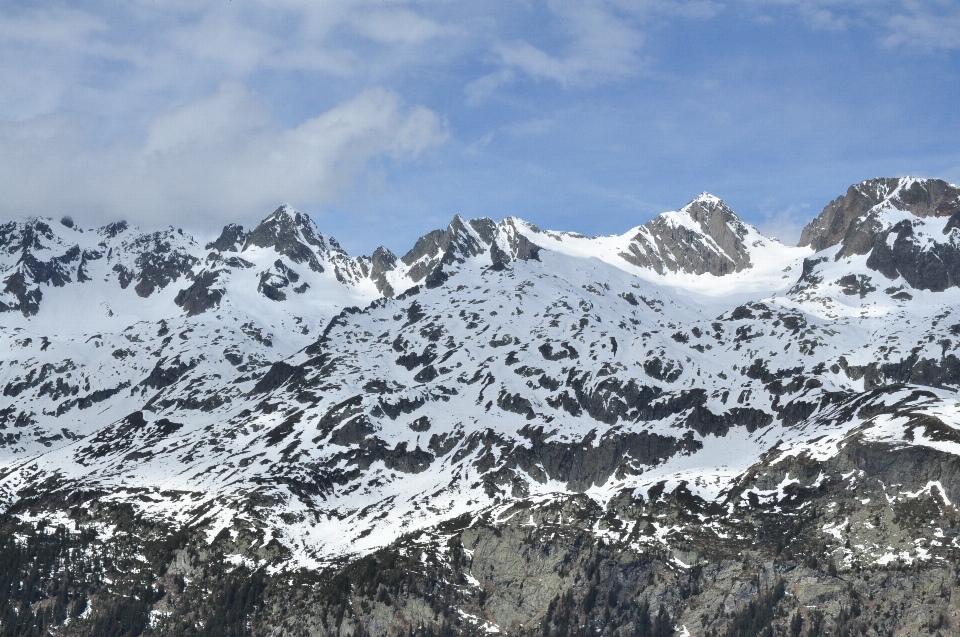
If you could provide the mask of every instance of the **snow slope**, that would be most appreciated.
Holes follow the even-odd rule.
[[[959,427],[957,404],[960,289],[955,286],[916,287],[900,254],[943,253],[960,239],[949,217],[921,217],[892,207],[872,210],[870,251],[857,253],[842,241],[820,251],[782,246],[736,218],[717,198],[704,194],[685,207],[616,237],[592,237],[541,230],[521,220],[461,220],[426,236],[405,256],[350,257],[300,213],[282,207],[250,234],[226,229],[217,246],[202,246],[175,230],[145,235],[132,228],[80,232],[39,219],[8,225],[4,271],[8,310],[0,316],[9,353],[0,363],[5,405],[0,411],[0,497],[8,505],[35,486],[67,491],[79,485],[167,520],[206,525],[211,539],[223,529],[251,531],[254,547],[275,540],[288,549],[287,565],[314,566],[383,546],[405,533],[520,499],[582,492],[602,503],[627,492],[645,493],[659,482],[683,484],[708,501],[732,497],[752,467],[773,457],[831,457],[852,439],[959,451],[942,433]],[[17,274],[43,294],[33,314],[7,282]],[[63,286],[48,278],[35,263],[58,265]],[[886,244],[895,257],[877,260]],[[892,247],[912,230],[899,253]],[[75,245],[77,258],[61,259]]]

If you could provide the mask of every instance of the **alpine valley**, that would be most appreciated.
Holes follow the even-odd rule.
[[[797,248],[766,237],[709,193],[619,236],[598,237],[542,230],[522,220],[461,219],[424,236],[402,257],[380,247],[371,257],[351,257],[305,215],[283,205],[251,230],[232,224],[206,245],[175,228],[146,233],[121,221],[96,229],[80,228],[70,219],[29,218],[0,225],[0,635],[179,635],[441,636],[497,633],[534,636],[687,637],[960,635],[960,357],[960,188],[936,179],[886,178],[853,185],[805,228]]]

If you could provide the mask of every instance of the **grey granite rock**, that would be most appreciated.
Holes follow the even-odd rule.
[[[960,212],[960,189],[942,180],[936,179],[906,181],[906,178],[880,178],[865,181],[849,187],[846,194],[829,203],[820,214],[802,230],[799,246],[811,246],[816,252],[843,242],[845,254],[865,254],[873,246],[873,236],[878,228],[867,217],[872,208],[885,201],[889,201],[892,206],[920,217],[937,217],[952,216]]]
[[[749,249],[743,242],[748,230],[731,209],[718,199],[704,194],[679,211],[688,214],[698,228],[694,229],[673,222],[671,217],[664,215],[656,218],[643,226],[641,232],[634,237],[627,251],[619,255],[628,262],[639,267],[650,268],[660,274],[668,272],[681,272],[695,274],[707,273],[719,276],[740,271],[751,266]]]

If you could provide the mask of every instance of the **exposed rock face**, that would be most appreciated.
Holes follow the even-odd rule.
[[[216,271],[202,270],[194,279],[192,284],[178,293],[174,302],[185,310],[188,316],[194,316],[202,313],[218,305],[224,294],[224,290],[213,287],[216,282],[220,272]]]
[[[255,259],[261,268],[251,287],[274,300],[286,298],[289,293],[303,294],[320,283],[316,278],[300,281],[302,274],[293,266],[306,265],[310,272],[323,275],[329,271],[338,285],[348,289],[361,285],[369,278],[379,293],[390,297],[394,292],[388,276],[397,269],[398,261],[386,248],[377,251],[373,259],[349,257],[335,240],[320,233],[306,215],[284,206],[269,216],[250,234],[237,224],[227,224],[216,241],[205,244],[203,253],[192,239],[175,229],[142,234],[125,222],[112,223],[86,235],[76,225],[64,224],[56,231],[43,218],[0,225],[0,254],[7,256],[0,266],[0,312],[15,311],[34,317],[40,310],[47,287],[60,288],[73,283],[86,283],[105,276],[126,289],[145,299],[185,277],[194,282],[188,290],[182,290],[173,301],[192,316],[218,304],[227,292],[227,286],[222,286],[195,298],[216,270],[219,281],[236,280],[232,273],[256,267],[249,258],[250,250],[259,249],[262,256]],[[405,289],[414,283],[405,271],[392,279]],[[441,283],[446,275],[439,270],[429,283]],[[195,276],[195,270],[201,263],[207,266],[207,274]],[[235,253],[248,251],[244,258]]]
[[[413,282],[418,283],[432,274],[431,282],[443,280],[442,266],[465,262],[466,257],[475,256],[486,251],[487,247],[478,240],[478,235],[468,230],[466,223],[457,215],[445,230],[435,230],[420,238],[412,249],[401,257],[401,262],[410,267],[409,276]]]
[[[335,278],[341,285],[354,285],[370,276],[369,258],[354,258],[347,255],[335,238],[325,235],[318,230],[312,220],[305,214],[283,205],[264,220],[247,237],[242,251],[248,250],[252,247],[271,248],[295,264],[306,264],[311,271],[320,274],[331,268]],[[308,283],[306,288],[301,289],[300,294],[309,287]]]
[[[951,635],[960,613],[955,567],[957,531],[949,504],[958,494],[935,486],[960,480],[956,457],[929,449],[852,443],[831,460],[775,453],[736,482],[724,501],[715,504],[698,496],[695,484],[660,482],[641,492],[623,491],[604,505],[582,495],[521,499],[504,506],[457,517],[440,526],[415,532],[356,560],[314,572],[271,573],[255,565],[276,563],[290,554],[259,527],[230,526],[211,538],[198,529],[176,529],[119,505],[71,493],[60,501],[77,527],[121,527],[128,531],[108,538],[94,533],[46,532],[20,520],[44,509],[19,504],[0,520],[0,538],[19,538],[5,547],[13,565],[7,575],[19,583],[33,568],[50,569],[55,576],[39,580],[34,590],[71,621],[26,603],[20,613],[43,627],[56,626],[60,635],[88,635],[105,625],[104,617],[115,604],[125,612],[109,615],[114,627],[162,616],[146,635],[182,635],[198,622],[254,634],[343,636],[348,635],[482,635],[494,632],[542,637],[605,634],[615,637],[667,635],[837,635]],[[138,411],[104,431],[85,448],[90,462],[101,461],[132,438],[163,444],[184,426],[167,418],[151,423]],[[861,561],[873,545],[887,552],[888,566],[876,567]],[[0,601],[0,606],[25,601],[19,586]],[[230,555],[251,555],[251,562],[224,569]],[[919,545],[931,559],[907,563]],[[139,590],[143,603],[130,608],[122,604]],[[67,563],[81,575],[65,577]]]
[[[306,265],[309,271],[320,275],[330,271],[338,284],[351,289],[371,281],[377,294],[388,297],[418,284],[430,289],[440,286],[476,257],[497,272],[518,261],[538,261],[541,249],[557,236],[513,217],[498,223],[486,218],[465,221],[458,216],[444,229],[425,234],[400,260],[385,248],[379,248],[372,257],[349,257],[332,237],[323,235],[306,215],[282,205],[249,233],[237,224],[227,224],[217,239],[205,245],[206,254],[178,229],[141,234],[122,221],[99,228],[94,237],[84,237],[79,227],[65,226],[79,242],[72,244],[55,234],[47,222],[39,219],[27,225],[9,224],[0,232],[0,239],[9,254],[20,254],[20,263],[4,270],[0,311],[19,310],[29,317],[39,312],[45,288],[92,281],[102,267],[123,290],[130,288],[144,299],[185,277],[195,281],[197,265],[204,264],[209,272],[218,271],[220,281],[234,280],[232,273],[260,265],[253,287],[271,300],[285,300],[291,291],[301,295],[321,284],[314,278],[297,282],[302,273],[293,266]],[[678,213],[669,213],[649,223],[621,255],[628,262],[658,272],[706,272],[721,274],[751,267],[744,241],[746,228],[727,207],[713,197],[704,195]],[[193,312],[204,312],[230,293],[226,285],[201,302],[188,302]],[[259,263],[275,257],[248,258],[254,248],[281,256],[281,265]]]
[[[540,247],[528,239],[526,235],[521,232],[520,226],[523,222],[515,218],[508,218],[496,226],[496,233],[491,244],[492,259],[495,266],[499,263],[505,264],[509,261],[520,260],[520,261],[539,260]],[[472,220],[470,225],[476,229],[490,220],[486,219]],[[534,226],[526,224],[527,228],[535,233],[540,230]]]
[[[97,230],[97,233],[107,238],[114,238],[125,232],[129,229],[129,225],[126,221],[123,220],[111,223]]]
[[[381,246],[376,249],[371,258],[370,277],[374,282],[377,287],[378,291],[386,297],[392,297],[394,294],[394,290],[387,280],[385,275],[396,267],[397,261],[397,257],[385,247]]]
[[[830,203],[819,216],[804,229],[800,243],[818,250],[839,246],[834,256],[835,260],[868,254],[866,265],[891,280],[902,278],[909,286],[917,289],[939,291],[960,285],[960,188],[939,180],[917,180],[909,178],[872,179],[850,187],[846,195]],[[903,213],[910,214],[909,218],[903,220]]]
[[[77,268],[76,278],[78,282],[84,282],[92,280],[91,276],[87,272],[90,262],[102,259],[104,255],[101,251],[93,249],[84,249],[82,253],[80,262]]]
[[[165,288],[170,283],[191,272],[193,267],[199,263],[199,259],[188,252],[178,247],[173,237],[177,235],[182,236],[182,232],[175,233],[172,229],[165,232],[158,232],[134,238],[127,248],[139,252],[134,263],[133,277],[138,281],[135,287],[136,295],[147,298],[156,290]]]
[[[0,250],[10,255],[19,255],[17,262],[3,279],[3,293],[10,295],[12,302],[0,302],[0,311],[19,310],[25,317],[38,313],[43,294],[40,286],[62,287],[72,280],[73,269],[72,265],[80,260],[81,252],[77,245],[70,246],[59,240],[47,223],[39,219],[33,219],[23,223],[10,222],[0,227]],[[38,253],[48,257],[44,260],[37,257]]]
[[[872,247],[877,227],[871,213],[879,206],[884,205],[921,217],[950,217],[960,212],[960,188],[938,179],[919,180],[910,178],[883,178],[864,181],[850,187],[845,195],[836,199],[826,206],[821,214],[802,230],[799,246],[809,246],[818,252],[843,242],[845,254],[866,254]]]
[[[15,271],[4,279],[4,292],[12,295],[18,303],[8,309],[18,309],[26,316],[35,315],[39,310],[39,305],[43,295],[40,286],[48,284],[58,287],[62,287],[71,281],[69,268],[69,264],[78,260],[80,253],[79,248],[75,246],[61,256],[55,257],[45,262],[39,260],[26,250],[21,258]]]
[[[626,261],[637,266],[652,269],[660,274],[668,271],[701,274],[707,273],[719,276],[742,270],[751,266],[749,251],[744,242],[748,229],[724,202],[704,192],[701,196],[676,213],[662,215],[644,225],[631,243],[628,251],[620,254]]]
[[[399,264],[394,263],[389,269],[399,269],[400,265],[405,266],[405,278],[412,283],[421,283],[428,288],[434,288],[443,284],[451,275],[455,266],[462,266],[470,258],[489,254],[489,265],[497,270],[502,270],[515,261],[537,260],[540,248],[525,236],[518,225],[524,223],[510,217],[499,224],[488,218],[473,219],[467,222],[457,215],[445,230],[435,230],[421,237],[412,249],[402,256]],[[387,260],[380,258],[381,271],[386,271]],[[535,233],[540,231],[534,227],[524,224],[526,229]]]
[[[306,263],[314,272],[323,272],[323,267],[311,246],[327,250],[326,242],[314,232],[313,224],[308,217],[286,206],[282,206],[265,219],[247,236],[243,251],[252,246],[271,248],[298,264]]]
[[[951,287],[960,287],[960,228],[948,228],[946,241],[930,242],[922,230],[918,232],[910,221],[905,220],[877,234],[867,261],[868,267],[877,270],[889,279],[901,277],[913,288],[924,290],[941,291]]]
[[[233,252],[238,252],[244,245],[247,236],[242,226],[235,224],[227,224],[223,229],[220,236],[214,242],[208,243],[204,248],[208,250],[212,249],[222,252],[228,251]]]

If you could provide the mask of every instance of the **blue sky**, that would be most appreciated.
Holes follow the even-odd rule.
[[[91,2],[2,3],[0,18],[0,217],[71,215],[85,226],[123,218],[147,228],[173,224],[206,236],[231,220],[250,227],[283,201],[307,212],[352,253],[370,253],[380,243],[399,253],[456,214],[500,218],[514,214],[546,228],[601,234],[622,232],[709,190],[766,232],[794,242],[802,226],[851,184],[874,176],[918,175],[960,182],[960,8],[956,0],[587,0],[583,2],[337,0]]]

